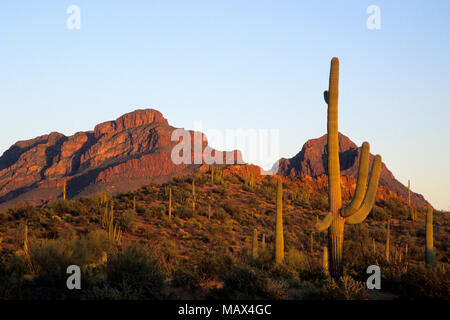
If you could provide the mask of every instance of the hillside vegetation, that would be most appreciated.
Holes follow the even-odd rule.
[[[345,233],[344,256],[345,276],[338,280],[331,280],[322,267],[323,247],[327,245],[327,234],[315,232],[314,224],[325,215],[328,206],[327,187],[317,183],[315,179],[307,179],[283,177],[284,262],[277,265],[273,264],[276,199],[276,176],[256,176],[250,173],[239,174],[227,167],[220,167],[173,179],[164,185],[150,184],[136,190],[114,196],[104,193],[89,197],[70,200],[61,199],[42,208],[25,204],[0,212],[0,298],[5,299],[411,299],[437,298],[449,299],[449,213],[434,211],[434,241],[436,267],[425,267],[425,209],[419,208],[416,221],[411,221],[407,202],[397,197],[383,198],[378,197],[374,208],[364,223],[347,226]],[[68,290],[66,286],[66,267],[73,264],[80,266],[82,271],[82,290]],[[381,290],[366,290],[367,267],[374,264],[380,266],[382,275]],[[386,253],[387,224],[390,220],[390,239],[389,262]],[[251,248],[255,234],[258,245],[256,252]],[[344,200],[348,201],[352,193],[343,193]]]

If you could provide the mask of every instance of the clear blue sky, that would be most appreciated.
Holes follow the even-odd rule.
[[[382,154],[384,161],[398,179],[405,184],[410,178],[413,190],[422,193],[437,208],[450,210],[450,1],[384,1],[380,0],[326,1],[207,0],[173,1],[168,0],[124,1],[49,0],[43,1],[1,0],[0,5],[0,104],[2,108],[0,131],[0,154],[17,141],[56,131],[67,134],[93,129],[94,125],[138,108],[152,107],[160,110],[173,126],[191,129],[195,120],[201,120],[207,128],[280,128],[280,155],[289,158],[299,151],[306,140],[323,135],[326,131],[326,107],[321,94],[328,84],[329,60],[337,55],[341,62],[339,129],[359,145],[365,140],[371,142],[371,152]],[[66,29],[67,7],[74,4],[81,8],[81,30]],[[374,4],[381,8],[381,30],[366,29],[367,7]]]

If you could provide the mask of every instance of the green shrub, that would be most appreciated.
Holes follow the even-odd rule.
[[[192,207],[191,207],[180,206],[175,209],[173,214],[177,217],[181,218],[182,219],[189,219],[193,217],[194,213]]]
[[[374,206],[370,215],[368,216],[370,217],[374,220],[379,221],[386,221],[391,218],[391,216],[389,212],[388,212],[383,208],[376,206]]]
[[[136,228],[137,216],[136,212],[132,209],[128,209],[120,215],[118,221],[120,226],[122,230],[129,232],[134,232]]]
[[[421,265],[416,266],[410,266],[406,272],[394,272],[390,271],[382,273],[382,282],[384,285],[384,290],[397,294],[404,298],[427,299],[448,299],[448,295],[450,291],[450,275],[447,269],[442,270],[441,268],[432,268]]]
[[[255,299],[259,298],[266,299],[283,299],[287,298],[287,286],[282,282],[271,279],[267,273],[263,271],[251,268],[247,266],[241,266],[237,267],[233,267],[223,274],[221,277],[224,282],[224,287],[217,292],[218,296],[219,297],[227,299]]]
[[[144,250],[133,245],[115,255],[108,257],[108,261],[106,270],[107,274],[107,287],[115,289],[124,294],[124,298],[153,299],[158,299],[163,297],[162,292],[165,279],[165,276],[156,264]]]
[[[172,281],[172,286],[185,288],[189,290],[193,291],[199,288],[200,288],[200,279],[198,276],[191,272],[180,270],[175,271]]]

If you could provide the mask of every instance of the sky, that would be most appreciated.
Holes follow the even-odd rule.
[[[68,135],[93,129],[95,125],[136,109],[153,108],[161,111],[172,126],[192,129],[199,120],[204,130],[279,130],[279,150],[252,162],[265,166],[281,157],[290,158],[300,151],[306,140],[326,134],[326,105],[323,100],[323,92],[328,86],[330,58],[337,55],[340,61],[339,130],[358,145],[367,140],[371,145],[371,152],[381,154],[385,163],[399,181],[406,185],[410,179],[412,191],[421,193],[437,209],[450,210],[450,0],[423,1],[351,0],[344,1],[257,0],[123,1],[50,0],[44,1],[2,0],[0,4],[0,107],[0,154],[7,150],[13,143],[55,131]],[[80,29],[68,29],[67,22],[74,12],[66,13],[71,4],[80,8]],[[373,4],[379,8],[379,29],[369,29],[366,22],[374,13],[366,11]],[[220,141],[209,141],[213,147],[220,147]]]

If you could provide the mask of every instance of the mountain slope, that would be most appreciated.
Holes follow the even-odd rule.
[[[62,196],[63,185],[66,180],[68,197],[91,194],[100,191],[107,190],[112,193],[124,192],[155,180],[164,180],[175,174],[191,172],[201,164],[174,164],[171,160],[171,150],[179,141],[171,141],[171,136],[174,129],[158,110],[146,109],[125,114],[114,121],[107,121],[96,126],[93,131],[80,132],[68,137],[60,133],[55,132],[30,140],[17,142],[0,157],[0,205],[4,207],[20,201],[29,201],[40,206]],[[194,131],[189,131],[192,144],[194,139],[202,139],[202,151],[208,148],[206,138],[203,134],[194,135]],[[238,151],[224,153],[223,157],[235,156],[238,162],[243,162]],[[215,155],[216,150],[210,149],[211,154]]]

